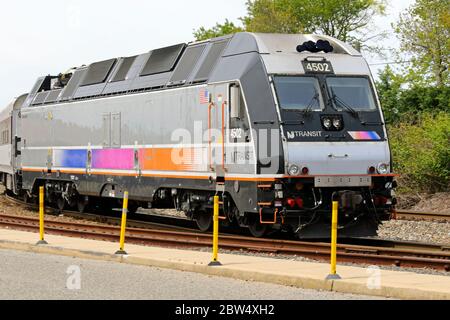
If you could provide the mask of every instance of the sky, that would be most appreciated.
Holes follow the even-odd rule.
[[[139,0],[42,0],[36,1],[16,0],[2,2],[0,13],[0,38],[1,42],[0,59],[0,107],[8,104],[13,98],[30,91],[37,78],[49,74],[56,75],[73,67],[115,57],[128,56],[147,52],[153,49],[183,42],[193,41],[193,30],[201,26],[212,27],[217,22],[223,22],[226,18],[237,23],[239,18],[246,14],[245,0],[169,0],[161,1]],[[397,20],[400,12],[412,4],[415,0],[388,0],[387,16],[375,20],[382,30],[390,30],[390,24]],[[395,46],[396,38],[392,36],[385,41],[386,45]],[[368,63],[379,63],[380,59],[370,58]],[[382,66],[372,66],[375,74]]]

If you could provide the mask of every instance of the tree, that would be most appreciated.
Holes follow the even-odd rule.
[[[227,18],[223,24],[221,24],[217,23],[213,28],[209,29],[203,28],[205,27],[200,27],[199,29],[194,31],[194,35],[197,41],[200,41],[205,40],[230,34],[243,31],[245,30],[241,27],[237,26],[232,22],[230,22]]]
[[[304,26],[302,20],[295,16],[295,12],[294,11],[295,7],[293,4],[296,0],[262,0],[250,1],[247,1],[247,7],[248,15],[240,19],[244,24],[246,30],[250,32],[275,33],[290,33],[292,34],[304,32]]]
[[[407,11],[400,16],[400,20],[395,26],[395,31],[399,38],[401,46],[399,50],[411,58],[412,66],[409,70],[409,77],[412,82],[428,85],[433,83],[440,87],[449,85],[450,33],[450,2],[447,0],[417,0]]]
[[[248,16],[243,19],[245,26],[248,31],[260,32],[262,26],[271,24],[274,18],[284,19],[283,23],[278,22],[277,25],[281,28],[274,28],[273,32],[296,33],[300,32],[325,34],[336,38],[345,42],[350,42],[356,40],[363,42],[368,40],[363,31],[369,26],[374,15],[383,14],[385,8],[383,0],[252,0],[248,0],[247,4]]]
[[[385,119],[387,123],[392,123],[399,120],[401,110],[400,110],[398,102],[400,98],[401,94],[401,87],[403,83],[403,79],[395,73],[389,65],[387,67],[378,73],[379,79],[376,84],[378,93],[380,100],[384,113]]]
[[[394,72],[389,65],[379,73],[379,79],[376,84],[380,100],[384,113],[387,124],[396,124],[400,123],[417,124],[421,117],[425,115],[435,115],[441,112],[450,113],[450,86],[444,86],[440,87],[434,86],[422,86],[416,83],[411,83],[407,76]]]
[[[247,16],[240,19],[243,22],[245,30],[251,32],[286,33],[316,33],[328,35],[336,38],[345,42],[356,42],[364,48],[368,48],[367,43],[371,40],[383,36],[383,33],[375,33],[370,29],[372,20],[375,15],[384,14],[385,4],[385,0],[247,0]],[[202,35],[208,32],[214,33],[219,25],[211,29],[200,28],[194,35]]]

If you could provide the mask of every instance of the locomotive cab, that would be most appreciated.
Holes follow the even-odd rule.
[[[297,53],[292,52],[295,47],[294,38],[287,36],[282,49],[269,48],[276,43],[268,35],[258,35],[270,54],[262,57],[265,62],[277,112],[284,158],[283,177],[273,185],[274,197],[270,202],[266,197],[259,202],[270,205],[260,207],[260,222],[273,219],[274,210],[279,213],[282,224],[290,225],[300,237],[328,237],[331,218],[331,202],[336,199],[339,203],[341,236],[374,236],[381,221],[389,219],[396,201],[393,190],[396,184],[391,169],[391,156],[383,116],[369,67],[361,55],[348,45],[327,37],[312,37],[302,45],[297,46]]]

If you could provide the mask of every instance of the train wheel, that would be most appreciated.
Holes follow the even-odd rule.
[[[268,226],[264,224],[262,224],[258,221],[254,221],[248,225],[249,230],[253,237],[260,238],[264,236],[268,231]]]
[[[197,213],[195,221],[196,221],[197,226],[201,232],[206,232],[210,230],[212,226],[213,220],[212,214],[208,214],[210,213],[203,211],[201,211]]]
[[[79,196],[78,200],[77,201],[77,208],[80,213],[84,213],[86,211],[88,204],[88,199],[87,197]]]
[[[130,202],[130,204],[128,206],[128,213],[131,214],[135,214],[137,211],[139,207],[138,203],[134,202]]]
[[[98,205],[97,210],[98,210],[100,214],[110,214],[114,208],[112,203],[110,200],[110,199],[101,198],[98,203]]]
[[[64,210],[66,203],[65,199],[62,197],[58,197],[58,199],[56,201],[56,205],[59,210],[62,211]]]
[[[23,202],[27,203],[31,203],[31,199],[26,191],[25,191],[22,196]]]

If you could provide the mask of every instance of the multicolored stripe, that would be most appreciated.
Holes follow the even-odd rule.
[[[92,151],[92,160],[91,167],[97,169],[107,169],[126,170],[130,170],[134,168],[134,149],[96,149]]]
[[[90,169],[132,170],[135,170],[138,166],[141,170],[172,171],[189,171],[200,172],[208,170],[206,159],[207,148],[203,147],[198,148],[144,148],[136,150],[131,148],[125,149],[94,149],[91,151],[92,157],[90,165]],[[58,168],[85,169],[88,165],[88,149],[53,149],[53,166]]]
[[[54,166],[58,167],[75,168],[86,168],[87,164],[87,150],[65,150],[55,149],[53,152],[53,160]]]
[[[351,137],[355,140],[381,140],[381,139],[377,132],[373,131],[355,131],[351,132],[348,132]]]

